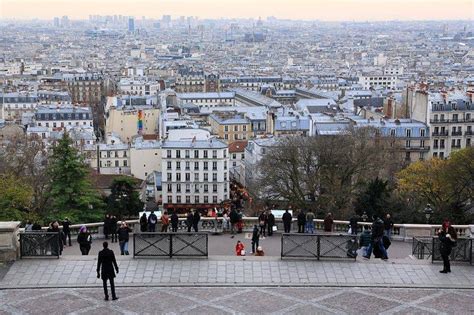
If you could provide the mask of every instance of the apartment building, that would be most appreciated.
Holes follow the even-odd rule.
[[[80,107],[69,105],[40,105],[42,106],[37,106],[34,117],[35,125],[39,127],[46,127],[50,131],[63,129],[67,126],[81,126],[85,127],[88,126],[93,127],[93,119],[91,109],[88,107]]]
[[[239,140],[247,140],[251,138],[253,134],[251,122],[244,113],[239,113],[235,111],[229,112],[214,112],[210,114],[208,120],[211,127],[212,133],[216,135],[221,139],[228,143]]]

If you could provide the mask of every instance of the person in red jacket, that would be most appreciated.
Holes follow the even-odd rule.
[[[243,243],[239,240],[236,245],[235,249],[237,257],[238,256],[245,256],[245,247]]]

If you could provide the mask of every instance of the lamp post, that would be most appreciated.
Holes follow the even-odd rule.
[[[424,210],[425,215],[426,219],[426,223],[429,224],[429,222],[430,218],[433,213],[433,209],[432,209],[430,204],[427,204]]]

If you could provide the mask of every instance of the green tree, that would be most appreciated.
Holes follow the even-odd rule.
[[[370,217],[373,215],[383,216],[385,213],[390,212],[390,203],[391,191],[389,187],[388,181],[385,181],[377,177],[373,180],[369,181],[365,186],[365,189],[361,190],[357,195],[354,204],[355,209],[356,213],[360,215],[364,212]]]
[[[47,218],[48,220],[55,219],[59,216],[68,216],[75,222],[90,222],[102,219],[104,204],[99,194],[90,182],[90,172],[83,158],[74,147],[71,139],[66,132],[55,146],[51,157],[49,166],[50,186],[51,210]]]
[[[143,209],[143,203],[140,199],[138,192],[134,190],[135,183],[133,179],[124,175],[113,180],[111,187],[111,193],[108,198],[107,206],[109,213],[116,215],[119,217],[127,217],[138,216],[139,212]]]
[[[10,221],[14,220],[23,221],[27,219],[32,219],[29,212],[33,195],[33,191],[31,187],[12,175],[2,175],[0,178],[0,221]]]

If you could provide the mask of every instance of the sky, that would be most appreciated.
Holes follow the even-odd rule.
[[[372,21],[395,20],[474,20],[474,0],[0,0],[0,17],[4,19],[30,19],[34,18],[45,19],[66,15],[73,19],[86,19],[90,14],[105,15],[125,15],[138,17],[159,18],[164,14],[168,14],[174,17],[183,16],[197,16],[201,18],[255,18],[273,16],[284,19],[293,19],[335,21]]]

